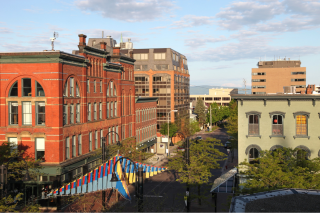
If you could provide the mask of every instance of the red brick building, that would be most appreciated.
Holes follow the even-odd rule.
[[[77,54],[71,54],[61,51],[0,53],[0,64],[1,82],[0,93],[1,97],[0,116],[0,142],[10,141],[17,144],[18,148],[25,150],[27,155],[43,160],[42,164],[44,175],[39,177],[40,184],[53,184],[71,180],[91,170],[101,161],[100,156],[92,155],[102,146],[102,137],[106,137],[106,144],[113,144],[126,138],[136,136],[135,110],[137,104],[142,109],[153,109],[156,105],[156,100],[138,100],[136,104],[134,81],[134,64],[135,60],[131,57],[120,54],[120,48],[112,47],[113,52],[106,51],[107,47],[105,42],[100,42],[100,48],[91,47],[86,45],[86,35],[80,34]],[[139,123],[139,130],[146,126],[150,127],[156,126],[156,119],[154,118],[143,124]],[[139,140],[142,142],[153,137],[154,133],[150,137]]]
[[[157,108],[157,104],[158,98],[152,97],[140,97],[136,99],[136,140],[138,148],[143,150],[144,151],[149,152],[156,153],[157,133],[157,118],[156,114]]]

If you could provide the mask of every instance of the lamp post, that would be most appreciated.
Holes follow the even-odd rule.
[[[178,110],[172,110],[168,112],[168,135],[167,150],[167,157],[170,153],[169,152],[169,139],[170,141],[169,132],[169,120],[171,112],[178,112]]]
[[[106,141],[107,136],[111,133],[116,133],[118,137],[118,139],[120,138],[117,132],[111,131],[106,135],[106,137],[102,137],[102,162],[103,164],[106,160],[106,154],[105,150],[106,146]],[[105,193],[106,192],[102,191],[102,204],[104,208],[105,206]],[[121,141],[116,141],[116,143],[119,147],[121,145],[120,142]]]
[[[143,168],[141,167],[140,166],[137,170],[136,164],[130,158],[126,157],[122,157],[122,158],[120,158],[114,163],[113,167],[113,171],[111,181],[112,182],[116,183],[116,182],[120,181],[117,177],[115,171],[115,166],[119,160],[123,160],[123,158],[124,158],[130,160],[130,164],[132,163],[134,166],[134,170],[136,173],[135,190],[136,196],[138,199],[138,212],[142,212],[143,210]],[[122,178],[121,176],[120,178]],[[138,182],[138,186],[137,184]]]

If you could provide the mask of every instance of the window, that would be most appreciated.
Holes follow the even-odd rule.
[[[44,138],[35,138],[36,148],[35,159],[37,160],[41,159],[44,159],[45,155],[45,142]]]
[[[108,143],[110,146],[111,142],[111,136],[112,138],[111,134],[108,134],[107,135],[108,139]],[[109,126],[108,131],[108,133],[112,132],[111,131],[111,129]]]
[[[102,142],[103,136],[103,130],[101,128],[100,133],[100,146],[102,149],[102,145],[103,141]]]
[[[140,71],[141,69],[141,65],[134,65],[134,70],[136,71]]]
[[[299,136],[307,136],[307,116],[305,115],[297,115],[296,118],[296,135]]]
[[[112,144],[116,143],[115,142],[115,127],[112,127],[112,132],[113,130],[112,135]]]
[[[74,106],[72,103],[70,106],[70,124],[74,124]]]
[[[291,72],[292,75],[301,75],[299,74],[303,75],[306,73],[304,72]]]
[[[144,71],[148,70],[148,65],[142,65],[142,69],[140,69]]]
[[[76,157],[76,137],[74,136],[72,136],[72,157]]]
[[[32,125],[32,107],[31,102],[22,102],[22,113],[23,111],[22,116],[23,116],[22,119],[22,125]]]
[[[91,121],[91,103],[88,103],[88,121]]]
[[[109,110],[110,104],[111,103],[107,102],[107,118],[109,118]]]
[[[18,102],[9,102],[9,124],[12,125],[18,125]]]
[[[89,132],[89,152],[93,151],[92,150],[92,132]]]
[[[252,73],[252,75],[266,75],[266,73],[264,72],[260,72],[256,73]]]
[[[94,80],[94,93],[96,93],[96,80]]]
[[[80,133],[78,136],[78,155],[81,155],[82,153],[82,136]]]
[[[41,83],[40,85],[36,80],[36,95],[37,97],[41,97],[45,96],[44,90],[42,86],[41,87]]]
[[[71,77],[70,80],[70,97],[74,97],[74,78]]]
[[[79,97],[80,97],[80,93],[78,84],[76,82],[76,96]]]
[[[100,81],[100,93],[102,93],[102,81]]]
[[[87,79],[87,93],[91,92],[90,91],[90,81],[91,80]]]
[[[114,112],[114,116],[117,117],[117,102],[115,102],[114,105],[114,110],[115,108]]]
[[[272,135],[283,135],[283,116],[281,115],[273,115],[272,124]]]
[[[12,86],[9,93],[9,96],[13,97],[17,97],[18,95],[18,82],[16,81]]]
[[[80,104],[76,104],[76,123],[80,123]]]
[[[45,102],[36,102],[36,125],[45,125]]]
[[[148,60],[148,54],[133,54],[133,58],[136,60]]]
[[[65,105],[63,105],[63,125],[67,125],[68,123],[68,107],[65,103]]]
[[[264,85],[259,85],[257,86],[252,86],[252,89],[263,89],[267,87]]]
[[[304,79],[291,79],[292,82],[301,81],[306,81],[306,79],[302,78]]]
[[[253,94],[266,94],[266,92],[253,92]]]
[[[32,93],[31,86],[31,79],[27,78],[23,78],[25,79],[22,79],[22,96],[30,96],[32,95],[31,91]]]
[[[163,64],[159,65],[154,65],[154,69],[157,70],[168,70],[168,64]]]
[[[221,97],[214,97],[214,101],[221,101]]]
[[[65,158],[66,160],[70,158],[69,156],[70,152],[69,151],[69,144],[70,140],[69,142],[69,137],[66,137],[66,139],[65,144],[66,142],[65,147]]]
[[[111,80],[110,85],[110,96],[114,96],[113,89],[113,82]]]
[[[230,97],[222,97],[222,100],[225,101],[230,101]]]
[[[111,107],[111,112],[110,117],[111,117],[115,116],[113,114],[113,102],[111,102],[111,106],[110,109]]]
[[[69,96],[68,95],[68,81],[66,81],[65,83],[63,95],[65,97]]]
[[[249,151],[249,163],[251,164],[258,163],[258,162],[257,158],[259,157],[259,153],[258,149],[254,148],[251,148]]]
[[[117,96],[116,86],[114,84],[114,96]]]
[[[248,134],[251,135],[259,135],[259,119],[258,115],[249,115],[249,125],[248,132],[249,130]]]
[[[99,148],[98,147],[98,132],[96,129],[95,134],[95,149]]]
[[[116,142],[120,141],[119,140],[118,131],[118,126],[116,126],[116,134],[117,132],[116,137]]]
[[[154,59],[158,60],[162,60],[166,59],[166,53],[154,53]]]
[[[266,79],[252,79],[252,82],[266,82]]]
[[[99,106],[99,119],[102,119],[102,103],[100,101]]]
[[[97,120],[97,105],[98,104],[94,103],[94,120]]]

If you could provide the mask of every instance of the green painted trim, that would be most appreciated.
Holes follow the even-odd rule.
[[[120,62],[129,64],[134,65],[135,60],[133,61],[131,61],[120,58],[119,62],[120,60]]]
[[[295,94],[289,95],[291,94],[270,95],[249,95],[235,94],[231,94],[231,98],[233,99],[244,100],[264,100],[262,99],[271,100],[285,100],[289,99],[293,100],[297,99],[301,100],[305,99],[306,100],[310,100],[314,99],[319,101],[320,99],[320,98],[318,95],[300,94]]]
[[[151,102],[155,102],[159,99],[156,97],[147,97],[143,98],[145,97],[141,97],[137,99],[136,102],[137,103],[142,103]]]
[[[103,50],[98,49],[87,46],[85,46],[84,50],[82,51],[86,54],[99,57],[103,58],[107,58],[107,54],[109,53]]]

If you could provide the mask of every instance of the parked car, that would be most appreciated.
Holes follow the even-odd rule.
[[[231,142],[227,141],[224,146],[225,149],[231,149],[232,147],[231,146]]]
[[[185,147],[181,146],[179,146],[178,149],[178,151],[185,151]]]
[[[194,139],[198,140],[202,140],[202,137],[200,136],[198,136]]]

